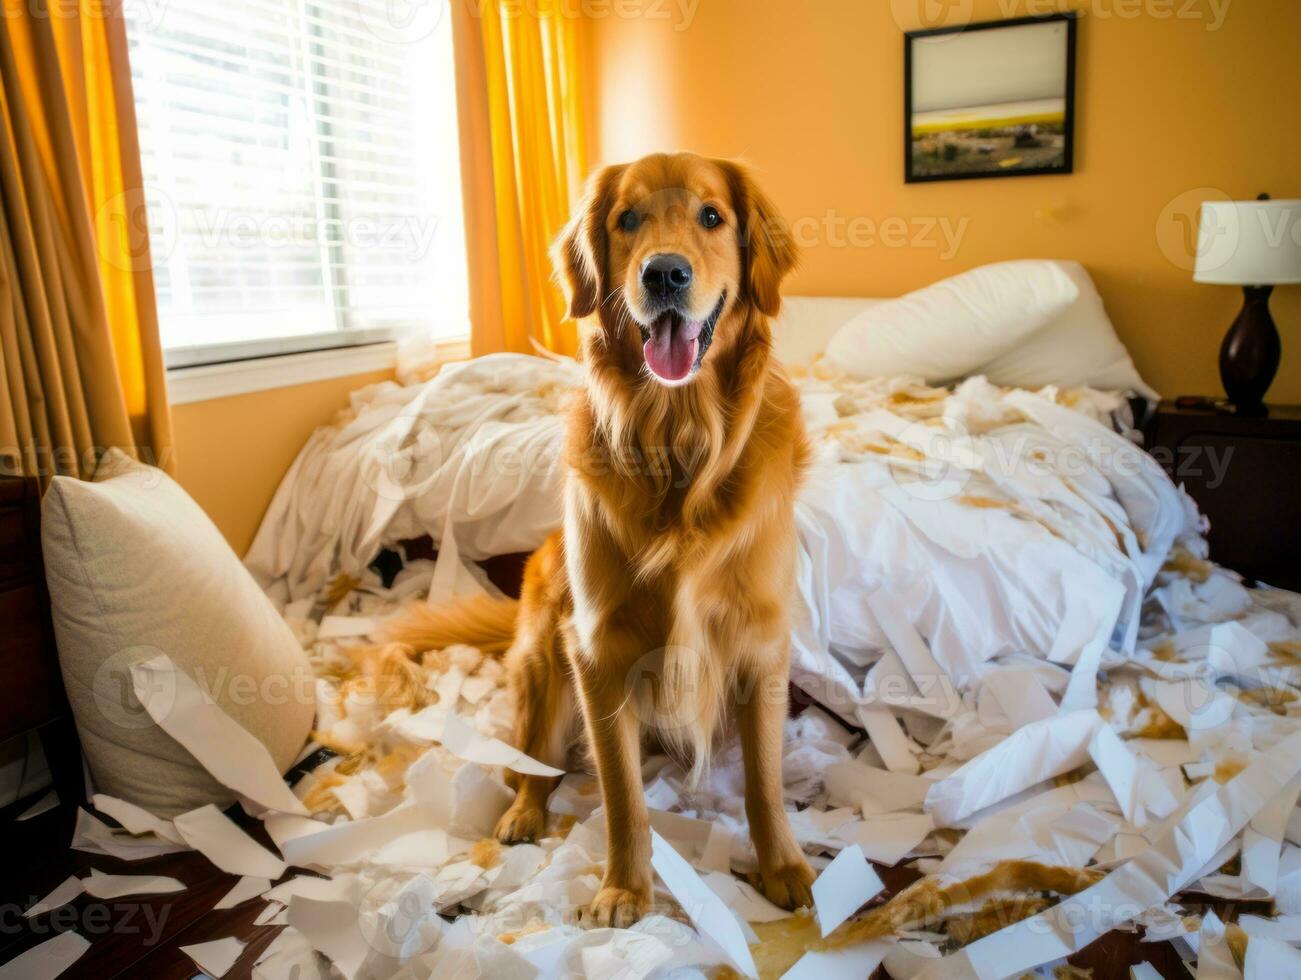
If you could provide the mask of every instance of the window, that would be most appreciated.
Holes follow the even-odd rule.
[[[125,4],[161,332],[170,365],[176,366],[352,344],[419,330],[436,340],[465,337],[469,329],[450,18],[402,20],[390,0],[169,0],[164,4]]]

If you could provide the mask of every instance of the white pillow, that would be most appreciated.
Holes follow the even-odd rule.
[[[1088,273],[1079,262],[1056,262],[1078,287],[1079,297],[1064,313],[1019,344],[1012,346],[980,370],[993,383],[1009,387],[1037,388],[1045,385],[1076,386],[1086,385],[1100,389],[1131,392],[1159,402],[1160,395],[1141,378],[1107,314],[1101,297]]]
[[[235,795],[217,781],[180,745],[153,723],[131,691],[130,664],[164,653],[199,684],[227,714],[265,744],[282,772],[289,768],[307,738],[314,716],[314,685],[306,656],[285,622],[206,515],[172,479],[114,449],[107,452],[92,483],[55,476],[43,500],[42,543],[61,667],[83,748],[98,790],[130,801],[166,818],[208,803],[229,804]]]
[[[825,353],[833,336],[846,323],[862,312],[890,300],[852,297],[820,297],[791,296],[783,298],[781,310],[774,326],[773,339],[773,350],[778,359],[787,364],[806,364],[816,356]]]
[[[828,335],[827,358],[854,378],[894,374],[920,375],[935,384],[982,374],[993,383],[1009,387],[1037,388],[1051,384],[1066,386],[1086,385],[1102,389],[1130,392],[1158,401],[1159,395],[1141,378],[1107,315],[1101,297],[1084,267],[1075,261],[1024,260],[981,267],[894,300],[792,297],[785,300],[776,336],[779,356],[796,362],[808,360]],[[1024,299],[998,299],[994,290],[1006,285],[1005,274],[1027,274],[1036,282],[1060,283],[1063,274],[1076,290],[1076,299],[1029,334],[1022,333],[1027,319],[1024,311],[1008,314],[997,344],[957,336],[951,326],[964,318],[955,315],[950,304],[955,294],[972,291],[972,296],[963,296],[958,306],[971,305],[974,296],[994,302],[1022,303]],[[903,315],[917,333],[907,343],[897,339],[902,326],[892,322],[894,304],[905,304]],[[877,357],[872,347],[884,344],[885,355]],[[993,281],[983,281],[991,270],[1001,270]],[[937,349],[946,362],[936,367]],[[982,324],[990,313],[981,308]],[[831,321],[840,325],[832,333]]]
[[[832,338],[825,353],[833,364],[854,378],[916,374],[936,385],[971,375],[1060,315],[1079,297],[1078,287],[1057,263],[1020,260],[983,266],[869,308],[848,322]]]

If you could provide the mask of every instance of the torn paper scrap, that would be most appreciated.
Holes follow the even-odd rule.
[[[866,597],[868,606],[920,693],[920,699],[911,706],[942,718],[950,719],[963,710],[963,702],[954,687],[952,678],[943,669],[912,622],[907,619],[900,606],[893,601],[885,589],[879,589]]]
[[[220,869],[236,875],[275,879],[284,874],[287,865],[242,830],[211,803],[176,817],[174,822],[177,830],[190,846],[201,853]]]
[[[180,951],[186,954],[202,971],[215,980],[219,980],[231,969],[242,954],[245,943],[233,937],[227,937],[221,939],[179,947]]]
[[[1277,886],[1282,844],[1290,815],[1296,811],[1298,796],[1301,792],[1301,778],[1293,780],[1283,791],[1252,819],[1242,836],[1241,873],[1244,884],[1267,896],[1273,896]]]
[[[306,816],[278,813],[269,813],[262,818],[263,825],[277,848],[283,851],[285,843],[293,838],[312,835],[321,831],[330,825]]]
[[[1200,751],[1194,749],[1187,740],[1181,739],[1130,738],[1125,741],[1130,750],[1145,757],[1158,767],[1164,769],[1198,761],[1201,757]]]
[[[938,869],[947,874],[964,877],[986,869],[994,861],[1014,859],[1034,860],[1048,864],[1081,867],[1124,826],[1122,819],[1102,811],[1096,804],[1110,801],[1110,792],[1099,776],[1093,775],[1082,781],[1035,794],[1010,806],[995,809],[987,815],[978,815],[972,827],[944,858]]]
[[[67,904],[84,892],[82,880],[74,876],[70,876],[43,898],[38,901],[23,913],[25,918],[29,918],[40,915]]]
[[[427,743],[441,741],[448,711],[438,706],[428,706],[414,713],[406,708],[399,708],[390,713],[383,721],[383,726],[398,735],[411,741]]]
[[[726,905],[738,913],[747,923],[768,922],[790,917],[794,914],[771,902],[748,883],[738,879],[730,873],[714,871],[703,876],[703,880]]]
[[[464,722],[459,715],[448,714],[444,721],[441,743],[452,754],[464,760],[490,766],[502,766],[525,775],[550,776],[563,776],[565,771],[541,763],[498,739],[481,735]]]
[[[715,853],[713,864],[705,859],[712,843],[716,852],[719,846],[718,824],[708,821],[696,819],[682,814],[650,809],[648,814],[651,827],[661,834],[688,862],[704,871],[730,871],[730,867],[722,866]],[[731,838],[728,832],[729,845]]]
[[[177,844],[185,843],[174,827],[171,821],[159,818],[133,803],[103,794],[95,794],[91,800],[96,810],[114,819],[127,831],[133,835],[152,833],[164,840]]]
[[[893,980],[912,980],[930,965],[932,961],[940,959],[942,955],[937,946],[923,940],[902,940],[896,943],[892,943],[883,960],[883,965],[888,976]]]
[[[1041,913],[975,941],[924,973],[927,978],[961,976],[993,977],[1017,974],[1075,953],[1110,930],[1132,920],[1140,911],[1161,905],[1196,878],[1225,846],[1301,771],[1301,736],[1299,732],[1256,754],[1251,764],[1223,786],[1205,782],[1151,839],[1151,847],[1095,884]]]
[[[1224,935],[1224,924],[1212,909],[1208,908],[1202,918],[1201,928],[1197,932],[1197,980],[1241,980],[1242,973]]]
[[[822,872],[811,887],[821,933],[824,938],[867,902],[884,889],[884,884],[868,862],[859,846],[855,844],[845,848]]]
[[[652,829],[652,865],[670,892],[702,935],[717,946],[741,973],[757,980],[758,974],[745,936],[735,915],[701,879],[691,867],[658,832]]]
[[[984,707],[989,700],[997,704],[1011,729],[1017,729],[1029,724],[1049,718],[1058,713],[1058,706],[1038,676],[1031,670],[1009,667],[1004,667],[990,672],[982,678],[979,699],[984,723]]]
[[[1060,709],[1063,713],[1097,707],[1097,676],[1103,654],[1108,645],[1109,637],[1104,633],[1098,633],[1080,649],[1074,663],[1067,686],[1061,698]],[[1099,611],[1101,622],[1115,622],[1120,618],[1125,601],[1125,589],[1119,582],[1112,580],[1104,584],[1100,583],[1095,596],[1101,605]],[[1050,659],[1060,659],[1050,653]]]
[[[131,666],[133,689],[137,698],[160,728],[184,747],[220,783],[267,809],[306,815],[306,811],[282,778],[266,747],[207,697],[196,683],[163,653]]]
[[[920,844],[934,828],[934,820],[930,814],[917,814],[895,813],[875,815],[843,825],[834,832],[834,836],[859,848],[868,860],[892,867],[897,864]]]
[[[292,900],[288,912],[289,924],[303,934],[315,949],[327,957],[346,980],[353,980],[372,950],[360,928],[358,908],[347,902],[318,901],[296,895]]]
[[[1253,915],[1245,914],[1239,916],[1238,923],[1249,936],[1263,936],[1287,943],[1301,943],[1301,914],[1286,914],[1273,919]]]
[[[298,836],[285,841],[281,848],[286,863],[300,867],[315,866],[327,867],[353,863],[370,854],[389,842],[406,834],[428,828],[432,822],[429,812],[422,807],[408,803],[399,805],[384,815],[355,821],[343,821],[334,825],[321,824],[321,830],[314,834]]]
[[[872,746],[876,749],[887,769],[894,772],[916,774],[921,771],[918,756],[920,749],[902,729],[892,711],[883,707],[867,707],[860,705],[856,709],[857,715],[867,733]]]
[[[371,810],[377,800],[383,800],[388,794],[388,788],[382,776],[374,770],[367,770],[348,777],[342,782],[331,788],[331,793],[352,819],[358,819],[373,815]]]
[[[360,886],[355,875],[342,874],[332,879],[303,875],[297,876],[270,889],[261,896],[267,900],[288,905],[294,897],[300,896],[323,902],[349,902],[356,905],[359,901]]]
[[[673,951],[658,938],[628,930],[608,930],[604,935],[593,937],[591,933],[583,940],[589,942],[595,937],[601,940],[592,945],[583,945],[577,950],[582,970],[581,975],[586,978],[616,980],[621,977],[648,977],[673,959]]]
[[[1181,679],[1156,681],[1153,686],[1155,700],[1161,708],[1188,733],[1188,741],[1196,748],[1203,747],[1218,739],[1217,730],[1232,718],[1237,704],[1235,699],[1200,677],[1188,677]]]
[[[948,827],[979,811],[1039,783],[1079,767],[1089,760],[1089,744],[1102,720],[1095,709],[1085,709],[1036,722],[1014,732],[998,744],[961,766],[955,773],[937,782],[927,793],[926,810],[934,815],[937,826]]]
[[[822,952],[811,951],[806,953],[782,976],[782,980],[859,980],[872,976],[894,944],[888,941],[877,940],[846,948]]]
[[[844,842],[835,837],[835,832],[845,825],[856,822],[859,818],[852,807],[840,807],[833,810],[821,810],[815,807],[809,807],[802,810],[787,811],[792,830],[802,847],[811,847],[821,850],[839,851]]]
[[[110,875],[92,869],[89,877],[82,880],[83,889],[88,894],[101,899],[111,899],[134,895],[161,894],[182,891],[187,887],[175,877],[143,875]]]
[[[265,908],[255,918],[254,925],[258,926],[271,925],[287,925],[287,907],[279,902],[268,902]]]
[[[66,931],[26,951],[0,967],[0,980],[52,980],[68,970],[90,947],[89,941],[73,931]]]
[[[699,858],[695,863],[701,870],[726,873],[731,871],[731,856],[734,840],[732,832],[720,823],[710,823],[708,836]]]
[[[220,910],[233,908],[261,894],[270,888],[270,879],[266,877],[250,876],[243,876],[214,906],[214,910]]]
[[[114,830],[84,809],[78,808],[71,849],[114,857],[126,861],[144,860],[164,855],[190,850],[189,845],[172,843],[151,834],[138,837]]]
[[[874,814],[921,808],[928,792],[936,780],[927,777],[877,768],[857,759],[832,763],[825,771],[825,782],[829,803],[834,806],[851,806],[859,808],[865,817]]]
[[[1104,723],[1098,726],[1089,744],[1089,753],[1114,795],[1127,821],[1138,828],[1148,823],[1149,813],[1158,818],[1165,818],[1177,808],[1179,802],[1158,775],[1142,760],[1133,754],[1109,725]]]
[[[1261,936],[1249,938],[1243,969],[1243,980],[1275,980],[1286,977],[1290,978],[1301,977],[1301,952],[1287,944],[1268,937]]]
[[[513,801],[514,795],[489,768],[479,765],[461,765],[449,774],[438,752],[427,752],[409,767],[407,774],[408,796],[425,810],[425,823],[408,828],[414,830],[440,825],[458,837],[476,839],[490,835],[499,819]],[[397,810],[374,819],[384,820]]]
[[[368,864],[408,869],[431,868],[440,867],[455,853],[463,849],[468,850],[468,842],[455,841],[443,828],[435,827],[427,830],[415,831],[394,839],[385,844],[367,858]],[[516,848],[511,848],[510,853],[514,853]]]
[[[309,941],[298,930],[286,925],[258,959],[253,970],[253,980],[325,980],[325,974],[322,970],[319,958]]]
[[[363,933],[375,952],[398,963],[406,962],[437,945],[447,926],[439,914],[440,895],[437,881],[426,875],[417,875],[380,899],[377,909],[374,902],[369,902],[362,923]]]
[[[1225,936],[1225,926],[1213,910],[1208,910],[1203,917],[1199,933],[1197,957],[1197,980],[1241,980],[1242,974],[1238,967]]]

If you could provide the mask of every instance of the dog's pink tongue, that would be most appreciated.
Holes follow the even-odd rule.
[[[667,381],[680,381],[688,375],[695,361],[698,345],[698,337],[703,324],[692,321],[685,321],[675,316],[664,316],[652,326],[650,339],[644,344],[644,357],[649,368],[656,376]]]

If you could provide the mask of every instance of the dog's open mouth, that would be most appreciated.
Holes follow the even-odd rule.
[[[661,314],[647,327],[641,328],[645,361],[649,370],[661,381],[673,383],[684,381],[701,361],[711,342],[714,328],[721,313],[726,297],[724,293],[709,316],[703,321],[689,320],[676,310],[668,310]]]

